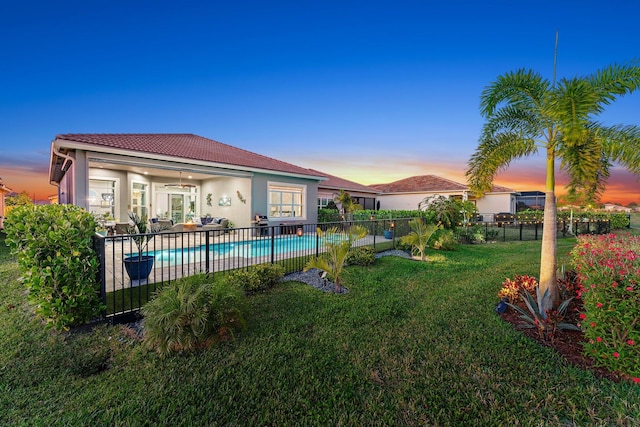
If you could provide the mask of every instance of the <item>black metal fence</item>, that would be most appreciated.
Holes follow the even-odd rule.
[[[215,277],[239,269],[247,269],[254,265],[266,263],[281,264],[286,272],[301,271],[310,257],[317,256],[324,251],[322,240],[316,231],[318,227],[324,231],[332,227],[338,228],[338,232],[344,232],[354,224],[362,225],[369,231],[366,237],[355,242],[355,246],[372,246],[378,250],[391,249],[394,245],[395,238],[409,232],[408,219],[360,221],[314,224],[287,224],[246,228],[194,230],[177,232],[166,231],[157,233],[108,236],[97,238],[96,247],[100,261],[100,279],[102,300],[107,307],[105,317],[120,316],[137,312],[146,301],[161,287],[183,277],[204,274]],[[148,239],[148,243],[140,251],[136,242]]]
[[[465,236],[465,241],[470,243],[481,241],[516,241],[537,240],[542,238],[543,223],[540,221],[517,221],[514,219],[510,220],[497,222],[481,222],[470,224],[467,227],[458,227],[458,236]],[[565,237],[576,236],[582,234],[601,234],[610,232],[610,220],[589,220],[581,219],[572,221],[563,220],[557,221],[557,237]]]
[[[153,293],[161,287],[183,277],[204,274],[216,277],[237,269],[247,269],[254,265],[265,263],[281,264],[286,272],[301,271],[310,257],[320,255],[324,250],[322,240],[316,230],[325,230],[335,227],[344,232],[354,224],[363,225],[368,231],[367,236],[355,242],[355,246],[373,246],[377,251],[395,248],[395,240],[411,232],[408,218],[312,224],[289,224],[244,228],[182,231],[100,237],[96,239],[96,249],[99,254],[101,293],[106,308],[105,317],[112,317],[135,313],[152,297]],[[482,223],[458,228],[457,235],[461,241],[471,242],[494,241],[536,240],[542,237],[542,224],[538,222],[503,222],[499,223]],[[587,233],[604,233],[609,231],[609,221],[575,221],[571,223],[560,221],[558,225],[558,237]],[[143,237],[149,241],[139,253],[137,243]]]

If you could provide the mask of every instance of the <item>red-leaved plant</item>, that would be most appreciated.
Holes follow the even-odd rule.
[[[537,278],[526,275],[516,275],[513,280],[508,278],[502,283],[502,289],[498,292],[498,296],[502,299],[507,298],[509,303],[513,304],[523,292],[534,292],[538,284]]]

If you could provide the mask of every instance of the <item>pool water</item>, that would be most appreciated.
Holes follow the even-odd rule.
[[[214,258],[229,257],[240,257],[249,258],[267,256],[271,254],[271,238],[266,239],[242,241],[238,242],[226,242],[213,244],[209,245],[210,257]],[[156,262],[167,262],[171,265],[177,265],[205,259],[206,244],[201,246],[188,248],[178,248],[156,251],[152,251],[147,254],[155,256]],[[290,252],[305,252],[307,253],[316,248],[316,244],[322,245],[322,238],[316,243],[316,235],[306,235],[301,237],[295,236],[277,237],[273,239],[273,250],[274,254],[278,254]]]

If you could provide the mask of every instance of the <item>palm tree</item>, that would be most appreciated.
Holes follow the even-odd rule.
[[[421,261],[425,261],[425,251],[428,246],[429,241],[435,232],[441,228],[441,224],[428,224],[421,218],[416,218],[408,222],[412,232],[401,238],[401,241],[406,244],[411,245],[414,250],[417,251],[420,257]]]
[[[338,294],[342,290],[341,281],[341,274],[349,252],[352,246],[355,241],[364,237],[367,235],[367,229],[359,224],[348,228],[344,233],[337,227],[333,227],[323,232],[319,227],[317,230],[319,237],[323,239],[326,252],[322,256],[310,258],[304,268],[304,272],[310,269],[316,268],[326,272],[329,279],[335,283],[335,289]]]
[[[570,181],[567,187],[571,195],[581,195],[587,199],[596,199],[602,190],[612,162],[617,162],[636,174],[640,173],[640,128],[636,126],[606,126],[595,120],[605,107],[620,96],[634,92],[640,86],[640,66],[636,60],[624,66],[612,65],[588,76],[560,80],[556,85],[533,71],[521,70],[504,74],[486,88],[481,95],[481,113],[486,119],[478,147],[470,159],[466,174],[471,189],[479,196],[490,190],[494,176],[498,171],[506,168],[512,160],[532,155],[541,150],[546,158],[545,204],[539,281],[541,294],[549,289],[553,305],[557,306],[559,298],[556,280],[556,209],[554,168],[556,160],[560,159],[560,167],[568,173]]]

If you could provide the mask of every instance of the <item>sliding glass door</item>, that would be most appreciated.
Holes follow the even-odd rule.
[[[178,187],[176,188],[164,189],[157,191],[155,195],[155,205],[154,209],[156,217],[163,219],[169,219],[173,220],[174,224],[185,222],[191,219],[196,215],[197,197],[197,188],[182,188]]]

